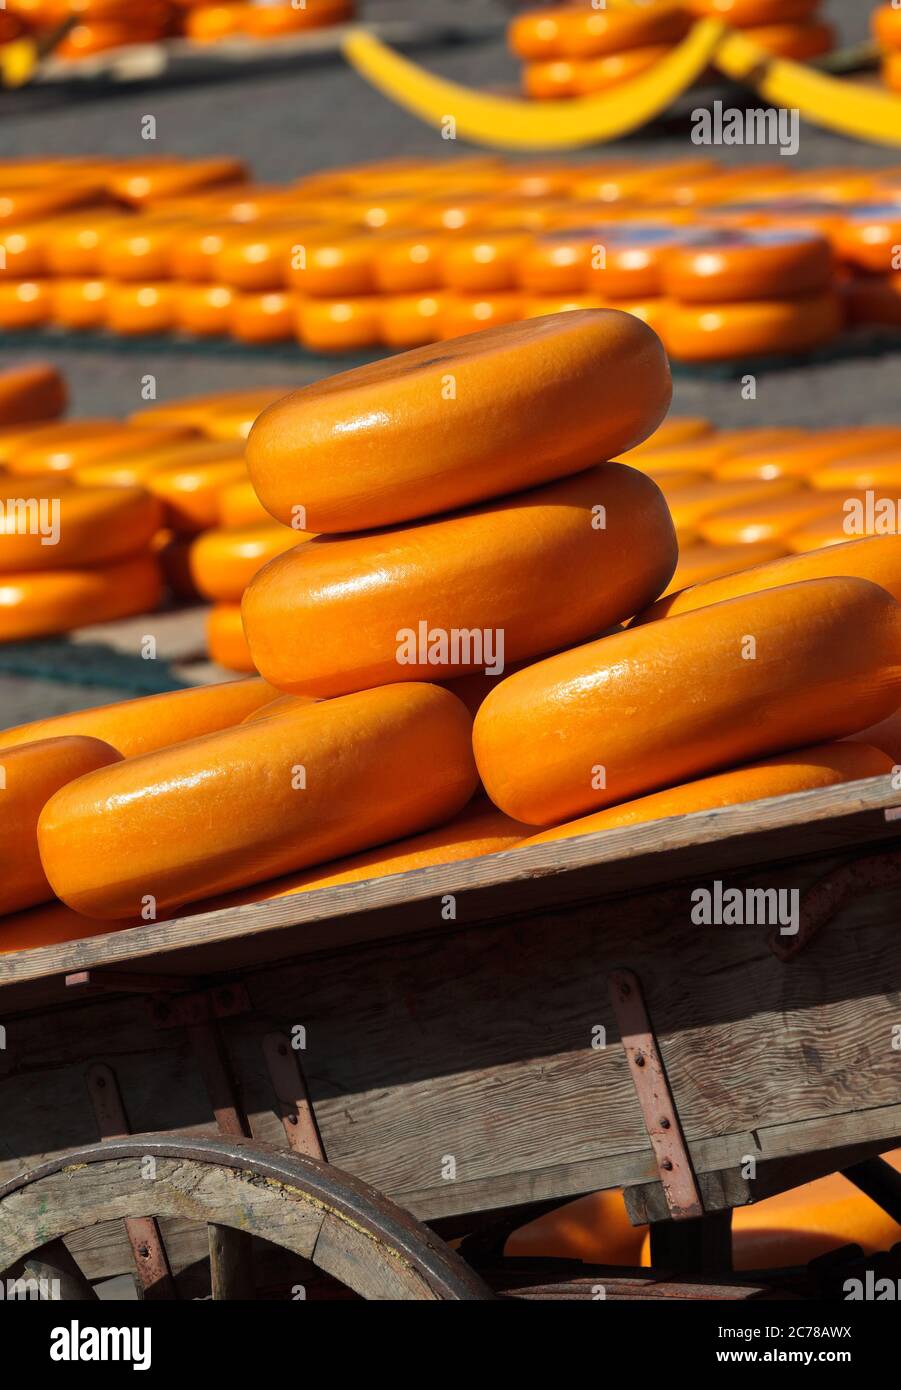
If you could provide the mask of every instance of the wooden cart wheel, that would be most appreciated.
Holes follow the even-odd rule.
[[[389,1300],[473,1300],[493,1298],[490,1289],[454,1251],[414,1218],[361,1181],[322,1161],[243,1138],[154,1134],[111,1140],[67,1152],[0,1186],[0,1272],[26,1267],[63,1274],[63,1297],[93,1297],[84,1277],[78,1293],[79,1270],[61,1242],[64,1236],[106,1221],[174,1217],[209,1226],[214,1297],[248,1296],[222,1274],[231,1232],[257,1236],[295,1253],[363,1298]],[[61,1259],[41,1256],[51,1246],[61,1253]]]

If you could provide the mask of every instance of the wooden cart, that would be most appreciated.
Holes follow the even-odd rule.
[[[876,1157],[901,1138],[901,956],[899,926],[901,792],[882,778],[143,927],[0,958],[0,1272],[56,1279],[63,1297],[93,1298],[95,1282],[136,1270],[139,1293],[159,1297],[309,1297],[476,1299],[494,1296],[750,1298],[772,1288],[821,1297],[837,1262],[766,1276],[731,1274],[730,1209],[840,1168],[900,1220],[899,1176]],[[632,1221],[651,1223],[653,1270],[596,1269],[564,1261],[503,1260],[505,1236],[535,1214],[589,1191],[622,1186]],[[800,931],[694,923],[691,894],[719,883],[727,888],[799,890]]]

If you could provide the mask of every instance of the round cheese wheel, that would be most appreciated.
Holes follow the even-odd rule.
[[[237,296],[229,286],[202,283],[192,284],[179,283],[177,287],[177,322],[180,330],[202,337],[227,335],[232,325],[233,311]]]
[[[53,896],[41,865],[37,841],[37,826],[40,812],[51,796],[67,783],[90,772],[120,760],[120,755],[110,746],[94,738],[66,737],[42,740],[4,751],[0,760],[4,814],[0,830],[0,916],[38,904]]]
[[[583,285],[614,298],[632,297],[637,298],[658,296],[663,293],[663,268],[674,247],[678,246],[684,234],[680,229],[663,224],[617,223],[600,229],[594,238],[595,246],[584,272]]]
[[[379,338],[384,345],[399,350],[407,350],[437,341],[441,336],[442,317],[447,308],[448,296],[445,291],[436,294],[386,295],[381,297],[379,312]]]
[[[765,498],[703,518],[698,523],[698,529],[702,537],[714,546],[739,546],[754,542],[770,541],[785,538],[800,526],[821,516],[842,514],[841,508],[846,495],[817,493],[806,490],[774,499]]]
[[[893,493],[896,501],[901,497],[901,443],[893,449],[868,453],[857,453],[850,456],[823,463],[810,472],[808,481],[813,488],[827,492],[839,490],[875,489],[881,492]]]
[[[191,9],[185,17],[184,23],[186,36],[199,43],[215,43],[224,38],[232,37],[243,33],[246,14],[249,6],[245,4],[223,3],[221,4],[203,4]]]
[[[888,774],[892,769],[892,760],[876,747],[854,742],[834,741],[800,749],[646,795],[542,831],[522,842],[523,847],[552,842],[703,811],[811,790]]]
[[[13,497],[11,493],[29,493],[25,479],[19,487],[0,486],[0,574],[107,564],[146,548],[161,524],[161,509],[157,501],[139,488],[101,488],[63,487],[57,497]]]
[[[0,329],[7,330],[40,327],[49,321],[52,315],[52,282],[45,280],[0,280]]]
[[[63,632],[136,614],[149,613],[157,608],[163,594],[159,566],[149,554],[136,556],[105,566],[86,569],[65,569],[4,574],[0,586],[0,641],[21,641]]]
[[[245,465],[241,458],[226,457],[191,463],[177,463],[154,470],[145,480],[145,485],[163,505],[165,524],[178,534],[190,534],[205,530],[217,524],[219,515],[219,495],[223,487],[245,477]]]
[[[68,397],[64,378],[56,367],[44,362],[35,362],[0,372],[0,428],[33,422],[51,420],[61,415],[66,408]]]
[[[670,485],[664,477],[660,482],[677,531],[697,530],[704,520],[717,514],[741,506],[778,499],[799,491],[802,485],[798,480],[786,478],[765,482],[755,479],[745,481],[724,483],[708,480],[682,487]]]
[[[273,524],[273,519],[262,505],[249,479],[243,478],[222,488],[219,494],[219,512],[218,523],[225,528],[234,528],[262,524]]]
[[[49,717],[0,732],[0,749],[4,750],[37,740],[76,735],[103,740],[127,759],[183,740],[196,738],[240,723],[247,714],[273,700],[278,694],[264,680],[256,679],[221,683],[163,693]]]
[[[258,38],[271,38],[303,30],[322,27],[342,22],[351,16],[354,7],[346,0],[306,0],[303,7],[292,5],[289,0],[284,3],[262,6],[252,4],[247,6],[244,23],[244,32]]]
[[[368,349],[379,343],[380,321],[380,296],[370,295],[357,298],[333,299],[300,298],[297,310],[297,328],[299,340],[303,346],[313,352],[330,353]]]
[[[293,237],[290,251],[283,259],[283,282],[303,294],[331,300],[369,295],[377,289],[376,270],[381,249],[380,240],[372,236],[354,235],[343,229],[330,236],[327,229],[319,229],[314,226]]]
[[[208,436],[221,432],[222,421],[250,421],[268,405],[288,392],[289,386],[253,388],[241,391],[217,392],[155,403],[133,413],[127,423],[144,428],[155,428],[159,425],[177,424],[186,425]],[[243,437],[239,430],[234,437]]]
[[[47,179],[46,183],[7,186],[0,194],[0,223],[27,223],[50,217],[77,207],[98,201],[102,196],[102,188],[98,183],[75,177],[63,181]]]
[[[338,375],[294,393],[262,413],[247,440],[248,471],[262,501],[274,517],[290,525],[298,505],[305,507],[307,528],[320,533],[364,529],[436,513],[567,474],[638,444],[658,426],[669,404],[672,383],[658,338],[631,316],[607,311],[582,311],[497,328],[434,347],[426,347]]]
[[[764,443],[761,447],[727,458],[715,467],[715,477],[723,482],[757,478],[767,480],[785,477],[793,477],[805,480],[821,466],[835,459],[862,454],[901,443],[901,432],[897,428],[878,426],[860,426],[815,432],[809,435]]]
[[[86,464],[96,464],[103,460],[119,460],[182,444],[192,437],[193,431],[187,426],[161,426],[150,431],[125,424],[85,421],[40,432],[41,437],[27,441],[9,453],[6,461],[9,472],[21,475],[43,473],[72,472]]]
[[[622,457],[622,461],[634,461],[660,475],[670,472],[679,472],[688,469],[718,476],[729,460],[741,460],[747,454],[757,454],[764,449],[805,440],[804,431],[794,428],[760,427],[756,428],[714,431],[697,440],[660,447],[652,447],[656,436],[652,436],[637,455],[633,452]]]
[[[564,12],[562,8],[552,9],[534,9],[513,19],[508,27],[508,42],[512,52],[522,59],[533,60],[557,57],[562,53],[561,40],[561,31]]]
[[[829,241],[816,234],[792,229],[762,228],[729,233],[723,232],[706,244],[695,237],[689,243],[672,247],[662,264],[662,286],[664,292],[685,303],[719,304],[734,301],[794,298],[825,289],[832,280],[832,256]]]
[[[247,170],[241,160],[227,157],[214,157],[206,159],[184,160],[153,160],[141,159],[125,163],[121,170],[114,168],[109,179],[109,189],[117,200],[139,206],[206,188],[242,181],[246,178]]]
[[[578,64],[568,59],[561,58],[548,61],[536,61],[525,64],[522,73],[522,89],[525,96],[534,100],[555,100],[576,96],[576,75]]]
[[[243,291],[263,292],[283,289],[288,282],[288,269],[295,246],[302,242],[305,232],[302,225],[251,223],[225,238],[222,247],[211,259],[212,276],[218,282]]]
[[[847,210],[834,229],[833,240],[837,254],[843,259],[871,273],[887,275],[899,269],[897,248],[901,243],[901,204],[858,206]]]
[[[658,601],[635,620],[639,624],[670,616],[676,616],[741,596],[809,580],[829,578],[844,575],[878,584],[901,601],[901,544],[895,536],[881,536],[851,540],[846,536],[847,547],[837,556],[831,546],[802,555],[793,555],[687,588]]]
[[[242,623],[240,604],[222,602],[212,605],[207,616],[206,627],[207,650],[211,661],[228,671],[251,673],[257,671],[246,640]]]
[[[84,487],[143,488],[149,477],[160,469],[176,466],[189,467],[215,461],[233,461],[242,459],[243,454],[239,443],[203,439],[179,441],[159,447],[154,445],[151,431],[145,431],[149,436],[145,452],[115,455],[76,465],[72,471],[72,480]]]
[[[108,297],[106,322],[110,331],[126,336],[138,336],[169,333],[177,326],[178,312],[178,289],[173,283],[164,281],[153,284],[127,283],[110,283]]]
[[[838,334],[842,325],[841,303],[833,293],[794,299],[699,305],[671,303],[662,328],[668,352],[677,360],[702,362],[733,358],[804,353],[829,342]]]
[[[216,280],[215,260],[226,244],[230,236],[243,235],[232,222],[225,221],[217,223],[203,223],[197,226],[187,225],[171,249],[169,259],[169,268],[173,278],[192,283],[207,283]]]
[[[186,229],[186,224],[179,220],[142,216],[111,223],[108,229],[100,232],[97,256],[97,269],[102,276],[121,281],[149,282],[168,279],[171,273],[172,252]]]
[[[121,422],[111,419],[97,419],[95,420],[67,421],[58,420],[49,423],[33,422],[7,426],[0,431],[0,462],[7,467],[18,457],[30,450],[43,449],[48,458],[71,441],[89,436],[100,437],[122,428]]]
[[[871,26],[874,37],[884,48],[901,50],[901,12],[893,3],[885,3],[878,6],[871,14]]]
[[[107,320],[107,308],[109,293],[109,283],[102,279],[78,278],[57,278],[52,281],[50,289],[51,299],[51,317],[55,324],[72,330],[85,331],[104,327]]]
[[[259,294],[249,293],[234,294],[228,316],[230,330],[233,337],[240,341],[250,343],[263,343],[284,341],[294,337],[297,314],[297,296],[281,291],[270,291]]]
[[[57,45],[55,51],[57,57],[64,60],[78,60],[112,49],[128,45],[152,43],[166,36],[167,28],[165,22],[159,23],[136,24],[126,21],[109,19],[76,24]]]
[[[550,294],[576,293],[588,287],[589,270],[593,259],[604,254],[604,228],[543,233],[527,242],[519,259],[517,271],[518,286],[531,293]]]
[[[372,249],[373,253],[371,276],[362,277],[349,292],[365,292],[370,288],[386,294],[409,295],[425,293],[440,287],[443,282],[453,283],[445,278],[445,259],[457,245],[441,233],[407,234],[377,239]]]
[[[38,836],[44,870],[57,895],[75,910],[116,919],[138,913],[150,894],[159,912],[424,830],[460,812],[475,790],[469,714],[452,694],[433,685],[407,684],[366,691],[190,741],[118,764],[124,775],[112,779],[109,768],[79,780],[78,788],[55,793],[41,813]],[[112,861],[128,869],[112,878],[105,868]]]
[[[457,237],[446,243],[440,255],[440,282],[449,288],[467,293],[493,293],[516,289],[521,258],[529,244],[529,236],[523,232],[486,231],[478,234]]]
[[[480,330],[499,327],[519,322],[524,316],[524,300],[521,294],[513,292],[501,292],[491,295],[470,295],[448,292],[443,299],[440,319],[441,339],[457,339],[467,337]]]
[[[0,231],[0,279],[15,281],[27,280],[45,275],[49,269],[47,256],[52,224],[35,223],[29,224],[4,226]]]
[[[238,603],[247,585],[258,570],[276,556],[310,538],[310,534],[279,525],[269,520],[268,524],[231,528],[214,528],[199,536],[191,545],[190,564],[198,592],[213,600]]]
[[[561,11],[560,50],[568,57],[593,57],[651,45],[670,45],[679,41],[689,30],[692,21],[680,4],[659,0],[653,5],[628,9],[599,9],[582,6],[569,6]]]
[[[673,577],[663,597],[692,585],[735,573],[749,567],[783,557],[789,553],[787,545],[777,541],[754,541],[746,543],[725,545],[702,543],[680,544],[679,560]]]
[[[747,594],[646,627],[636,627],[539,662],[507,678],[486,698],[475,719],[473,742],[478,770],[488,795],[505,813],[538,826],[556,823],[742,762],[854,732],[889,715],[901,699],[901,607],[883,588],[864,580],[844,577],[814,580]]]
[[[662,593],[676,565],[676,548],[669,513],[660,490],[649,478],[623,465],[607,464],[529,491],[413,526],[344,537],[317,537],[270,563],[254,577],[244,596],[244,624],[257,667],[273,684],[288,692],[327,696],[403,679],[444,679],[498,666],[576,642],[642,609],[642,596]],[[493,643],[503,634],[503,654]]]
[[[655,66],[670,53],[671,47],[667,45],[649,45],[606,54],[573,63],[575,95],[589,95],[608,90],[628,81]]]

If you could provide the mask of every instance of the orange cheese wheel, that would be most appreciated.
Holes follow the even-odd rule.
[[[145,485],[163,505],[165,524],[178,534],[191,534],[206,529],[217,524],[219,515],[219,495],[223,487],[245,477],[245,465],[241,458],[226,457],[193,463],[177,463],[154,470],[145,480]]]
[[[556,100],[575,96],[577,92],[577,62],[561,58],[548,61],[536,61],[525,64],[522,74],[522,89],[525,96],[534,100]]]
[[[353,6],[346,0],[305,0],[304,6],[295,6],[286,0],[285,3],[263,6],[247,5],[244,21],[244,32],[259,38],[271,38],[308,29],[323,27],[342,22],[351,16]]]
[[[676,416],[668,416],[645,441],[620,455],[620,461],[631,463],[653,450],[667,448],[699,440],[713,434],[714,428],[710,421],[702,417]]]
[[[664,292],[683,302],[717,304],[734,301],[792,298],[822,290],[830,284],[832,276],[832,257],[829,243],[825,237],[799,230],[776,228],[749,229],[742,232],[722,233],[705,243],[694,237],[689,244],[674,246],[662,263],[662,287]]]
[[[874,274],[888,274],[899,269],[897,249],[901,242],[901,204],[859,206],[845,211],[844,217],[837,223],[833,235],[836,252],[844,260]]]
[[[98,488],[64,487],[58,497],[20,498],[16,501],[10,494],[27,493],[27,486],[15,488],[0,485],[0,574],[107,564],[146,548],[160,525],[161,509],[157,501],[139,488]]]
[[[38,421],[52,420],[64,413],[68,398],[64,379],[59,371],[49,363],[35,362],[0,372],[0,428]]]
[[[901,271],[890,275],[856,278],[843,287],[843,297],[851,323],[877,324],[892,327],[901,326]]]
[[[606,54],[573,63],[575,95],[588,95],[609,90],[628,81],[655,66],[668,56],[671,49],[668,45],[649,45]]]
[[[109,229],[100,235],[97,256],[97,269],[101,275],[116,280],[146,282],[169,279],[171,271],[172,252],[187,228],[183,221],[172,219],[159,219],[153,216],[140,216],[112,223]]]
[[[328,353],[367,349],[376,345],[379,340],[380,298],[374,295],[355,298],[331,299],[301,298],[297,310],[297,334],[303,346],[314,352]]]
[[[149,477],[160,469],[178,465],[184,467],[218,461],[233,461],[242,459],[242,451],[239,443],[204,439],[177,441],[162,447],[155,447],[152,438],[152,431],[144,431],[148,436],[146,451],[113,455],[83,464],[77,463],[72,472],[73,481],[84,487],[104,487],[128,488],[143,487]]]
[[[723,482],[757,478],[767,480],[790,477],[806,480],[817,469],[832,460],[901,444],[901,433],[895,428],[883,426],[857,426],[859,427],[820,431],[807,436],[764,442],[763,447],[730,456],[716,466],[715,477]]]
[[[236,229],[224,242],[220,250],[212,258],[211,267],[213,279],[239,290],[259,292],[282,289],[287,282],[287,270],[294,246],[303,240],[303,229],[281,223],[272,224],[252,223],[245,228]]]
[[[521,257],[530,242],[528,236],[520,232],[497,232],[485,231],[480,234],[457,237],[447,243],[440,258],[440,282],[449,288],[468,293],[492,293],[514,289],[518,282],[518,274]]]
[[[857,454],[824,463],[810,472],[808,480],[813,488],[828,492],[838,490],[874,489],[884,492],[894,491],[895,501],[901,496],[901,443],[893,449]]]
[[[293,236],[291,246],[282,258],[282,281],[301,293],[330,300],[366,296],[377,290],[377,267],[382,251],[380,240],[372,236],[349,235],[346,231],[327,236],[327,229],[318,229],[314,226]]]
[[[892,760],[876,747],[860,742],[835,741],[804,748],[640,797],[542,831],[523,842],[524,847],[567,839],[713,809],[816,789],[887,774],[892,770]]]
[[[290,525],[297,504],[306,508],[306,526],[317,533],[364,529],[431,514],[561,476],[632,447],[657,428],[669,404],[672,384],[660,342],[646,327],[625,314],[585,310],[497,328],[436,347],[425,347],[339,375],[294,393],[263,412],[247,440],[248,471],[262,501],[274,517]]]
[[[445,291],[435,294],[381,295],[379,311],[379,338],[384,345],[399,350],[407,350],[437,341],[441,336],[442,319],[447,307],[448,296]]]
[[[251,579],[258,570],[276,556],[310,538],[309,534],[279,525],[270,519],[267,524],[230,529],[214,528],[200,536],[192,543],[190,565],[198,591],[206,597],[220,601],[238,602]]]
[[[407,234],[378,238],[372,249],[373,255],[370,272],[362,279],[360,293],[371,289],[390,294],[411,294],[424,293],[438,288],[443,282],[445,259],[456,243],[440,233]]]
[[[869,744],[886,754],[894,766],[901,766],[901,708],[887,718],[877,724],[850,736],[850,741]]]
[[[440,321],[440,335],[442,339],[457,339],[469,336],[478,331],[505,326],[519,322],[524,317],[524,299],[520,294],[511,292],[498,292],[492,295],[465,295],[448,291],[442,302]]]
[[[179,744],[117,765],[118,778],[107,768],[52,796],[41,814],[38,833],[43,867],[57,895],[76,911],[120,919],[139,912],[150,894],[159,911],[307,867],[425,829],[459,812],[476,789],[468,712],[454,696],[434,685],[406,684],[369,690]],[[122,868],[113,878],[105,869],[112,861]]]
[[[526,243],[516,269],[519,287],[531,293],[565,294],[572,292],[577,293],[586,287],[592,260],[603,248],[603,229],[546,232]]]
[[[743,459],[747,455],[783,445],[790,447],[796,442],[803,442],[806,437],[803,430],[791,428],[756,428],[714,431],[699,439],[660,447],[653,447],[655,436],[651,437],[636,456],[635,452],[622,456],[621,461],[635,461],[659,474],[681,472],[688,469],[720,477],[730,461]],[[756,477],[755,473],[749,472],[748,477]]]
[[[0,329],[9,330],[39,327],[48,322],[52,314],[52,295],[51,282],[43,280],[0,280]]]
[[[50,234],[47,223],[21,224],[9,225],[0,230],[0,280],[20,281],[42,276],[48,272],[47,250]]]
[[[740,28],[758,25],[793,23],[806,20],[815,14],[822,0],[685,0],[688,9],[696,16],[721,18],[731,25]]]
[[[664,224],[628,222],[600,228],[594,238],[596,248],[584,270],[583,285],[613,298],[628,297],[638,298],[658,296],[663,293],[663,271],[668,258],[683,237],[678,229]]]
[[[168,264],[170,273],[174,278],[193,283],[206,283],[216,280],[215,267],[216,258],[226,245],[230,236],[239,235],[233,223],[224,221],[217,223],[205,223],[194,226],[189,224],[183,227],[182,232],[170,249]]]
[[[214,284],[178,284],[177,311],[177,322],[179,329],[197,336],[222,336],[229,332],[232,322],[234,305],[236,298],[235,292],[227,286]]]
[[[246,13],[249,7],[245,4],[223,3],[219,4],[202,4],[190,10],[184,21],[186,35],[197,43],[216,43],[222,39],[243,33]]]
[[[269,404],[286,394],[290,386],[254,388],[232,392],[218,392],[156,403],[133,413],[128,419],[128,423],[143,428],[155,428],[159,425],[186,425],[208,436],[221,432],[222,422],[250,421]],[[244,437],[238,430],[232,437]]]
[[[664,595],[677,592],[686,587],[731,574],[749,567],[783,557],[789,553],[787,545],[773,541],[758,541],[742,544],[723,545],[701,544],[681,545],[676,571]]]
[[[43,806],[63,785],[87,773],[120,760],[120,755],[108,745],[92,738],[68,737],[43,740],[5,751],[0,762],[4,816],[0,831],[0,915],[20,910],[42,902],[53,896],[41,865],[37,842],[37,822]]]
[[[671,487],[664,478],[660,482],[677,531],[696,530],[705,519],[721,512],[752,504],[781,498],[800,490],[801,485],[797,480],[788,478],[764,482],[758,480],[724,483],[707,481],[682,487]]]
[[[821,516],[840,514],[844,496],[821,494],[806,490],[789,495],[772,499],[764,497],[757,501],[711,515],[698,521],[698,531],[703,538],[714,546],[739,546],[755,542],[773,541],[786,537],[799,527]]]
[[[843,322],[838,298],[831,293],[793,299],[701,305],[671,303],[663,328],[667,351],[681,361],[716,361],[724,358],[803,353],[825,344],[838,334]]]
[[[246,178],[246,167],[239,159],[214,157],[216,158],[177,161],[169,160],[136,160],[125,166],[121,173],[114,171],[109,181],[110,190],[117,199],[138,206],[205,188],[237,182]]]
[[[242,624],[240,603],[215,603],[208,612],[206,623],[207,650],[211,661],[229,672],[254,673],[256,668],[247,643]]]
[[[871,27],[874,36],[883,47],[891,49],[901,49],[901,12],[893,3],[885,3],[878,6],[871,14]]]
[[[849,541],[838,556],[832,546],[801,555],[793,555],[685,589],[658,601],[636,619],[639,624],[670,616],[676,616],[731,599],[809,580],[849,576],[879,585],[901,601],[901,539],[893,536],[878,536]]]
[[[565,7],[560,14],[560,50],[568,57],[592,57],[650,45],[668,45],[678,42],[690,28],[691,20],[681,5],[660,0],[651,6],[629,9],[597,9],[593,7],[577,6]]]
[[[745,595],[644,628],[636,627],[539,662],[507,678],[487,697],[476,716],[473,738],[477,766],[488,796],[507,814],[536,825],[557,823],[717,770],[810,743],[839,738],[886,717],[901,700],[901,607],[884,589],[862,579],[842,578],[812,580]]]
[[[316,537],[273,561],[254,577],[243,600],[245,628],[256,665],[271,683],[288,692],[327,696],[404,679],[444,679],[499,665],[492,639],[503,633],[504,652],[499,666],[580,640],[641,609],[642,597],[663,592],[676,564],[676,546],[663,495],[651,480],[624,465],[606,464],[539,488],[414,526],[345,537]],[[478,629],[478,649],[455,632]]]
[[[57,278],[51,284],[51,318],[56,325],[73,330],[90,330],[100,328],[106,325],[109,290],[108,282],[102,279]]]
[[[131,44],[152,43],[166,35],[165,23],[135,25],[125,21],[99,20],[95,22],[76,24],[57,45],[55,52],[60,59],[77,60],[111,49]]]
[[[244,478],[223,487],[219,494],[219,509],[218,524],[225,528],[234,528],[264,524],[273,525],[273,519],[260,502],[249,479]]]
[[[437,865],[447,865],[512,849],[528,834],[531,828],[506,816],[479,796],[458,815],[436,828],[372,849],[260,884],[198,906],[195,910],[211,910],[355,883],[411,872]]]
[[[16,458],[30,450],[43,449],[49,457],[69,443],[89,436],[100,437],[122,428],[121,423],[112,419],[98,419],[75,421],[54,421],[49,423],[31,422],[3,428],[0,432],[0,462],[8,467]]]
[[[98,184],[77,178],[61,181],[48,180],[44,185],[25,184],[6,188],[0,195],[0,223],[25,223],[47,218],[80,206],[102,200],[102,189]]]
[[[508,44],[515,55],[526,60],[552,58],[562,54],[561,33],[564,12],[562,8],[552,9],[537,9],[516,17],[508,26]]]
[[[4,574],[0,586],[0,641],[20,641],[69,631],[83,626],[154,611],[162,598],[162,585],[158,563],[149,555],[141,555],[105,566],[86,569],[65,569]]]
[[[297,307],[296,296],[282,291],[269,291],[260,294],[240,293],[234,295],[228,316],[231,335],[240,342],[263,343],[286,341],[294,336]]]
[[[112,422],[103,429],[85,421],[83,431],[76,428],[80,422],[56,430],[41,431],[41,438],[23,442],[23,447],[16,449],[7,456],[7,468],[14,474],[63,473],[73,472],[86,464],[96,464],[103,460],[118,460],[159,450],[182,443],[191,438],[193,431],[187,426],[161,426],[150,431]]]
[[[796,62],[803,63],[830,52],[835,46],[835,32],[831,26],[825,23],[810,22],[794,24],[778,24],[750,26],[745,30],[746,36],[776,57]]]
[[[138,336],[169,333],[177,326],[178,314],[178,289],[173,283],[164,281],[155,283],[110,283],[107,308],[107,325],[110,331],[127,336]]]
[[[250,712],[272,701],[278,694],[263,680],[254,679],[228,682],[163,693],[49,717],[0,731],[0,751],[38,740],[77,735],[102,740],[128,759],[186,739],[192,739],[238,724]]]

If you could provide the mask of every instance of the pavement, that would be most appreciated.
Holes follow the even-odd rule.
[[[149,152],[140,135],[142,117],[155,115],[158,139],[151,151],[194,156],[222,154],[243,156],[259,181],[289,181],[309,172],[406,154],[452,159],[469,152],[391,104],[334,56],[225,80],[107,88],[102,92],[42,89],[0,96],[0,157],[89,154],[133,156]],[[675,380],[674,412],[706,415],[722,426],[773,424],[827,425],[882,420],[901,423],[898,355],[826,362],[759,374],[756,399],[745,400],[739,379],[680,373]],[[140,379],[152,372],[160,399],[201,391],[274,383],[291,388],[330,371],[310,358],[205,349],[178,354],[158,345],[134,344],[127,348],[27,350],[0,346],[0,369],[34,356],[49,356],[66,372],[73,392],[73,414],[125,414],[141,406]],[[367,8],[374,18],[419,18],[426,26],[453,23],[469,34],[454,44],[419,43],[412,56],[430,69],[471,87],[515,90],[519,67],[506,50],[501,25],[516,6],[495,0],[371,0]],[[0,675],[0,728],[58,710],[118,698],[121,692],[109,687]],[[797,167],[844,165],[879,168],[901,163],[892,151],[848,140],[803,124]],[[685,112],[604,149],[613,157],[678,158],[697,149],[689,142],[689,115]],[[866,38],[869,7],[863,0],[827,0],[823,8],[845,45]],[[775,157],[771,149],[738,146],[717,152],[729,164],[768,163]],[[595,158],[596,149],[572,158]]]

